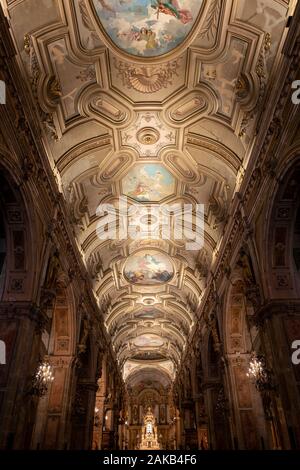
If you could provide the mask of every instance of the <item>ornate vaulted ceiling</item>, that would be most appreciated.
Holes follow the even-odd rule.
[[[126,380],[152,376],[166,385],[174,376],[196,321],[208,274],[215,260],[230,211],[233,196],[238,190],[249,162],[256,131],[283,40],[287,18],[293,9],[293,2],[282,0],[182,0],[175,1],[77,0],[10,0],[2,2],[9,11],[11,25],[27,81],[43,128],[45,145],[60,189],[67,203],[77,242],[88,272],[118,360]],[[119,196],[127,196],[133,219],[148,225],[147,206],[169,203],[205,204],[205,245],[199,250],[186,250],[186,240],[164,239],[160,236],[103,240],[99,238],[99,204],[111,204],[119,212]]]

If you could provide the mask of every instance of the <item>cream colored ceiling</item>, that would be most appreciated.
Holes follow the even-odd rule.
[[[189,42],[164,57],[149,59],[131,57],[107,43],[88,0],[11,0],[4,3],[9,13],[12,30],[44,131],[44,140],[55,176],[70,209],[70,220],[85,263],[119,362],[124,369],[124,377],[148,376],[154,367],[165,381],[173,378],[197,318],[197,313],[206,284],[206,277],[211,267],[223,233],[234,193],[238,190],[249,161],[257,124],[280,54],[280,45],[284,38],[286,21],[292,7],[287,0],[204,0],[202,13]],[[205,246],[199,251],[187,251],[183,242],[160,240],[141,240],[101,241],[97,236],[96,207],[103,202],[116,204],[136,166],[155,163],[167,169],[173,182],[162,202],[205,203]],[[148,249],[169,255],[175,273],[167,283],[143,285],[129,281],[124,275],[124,265],[134,252],[144,253]],[[150,145],[145,145],[143,131],[150,127]],[[151,335],[151,347],[142,346],[144,335]],[[149,317],[138,316],[146,308]],[[156,308],[152,319],[149,311]],[[148,203],[139,202],[142,208]]]

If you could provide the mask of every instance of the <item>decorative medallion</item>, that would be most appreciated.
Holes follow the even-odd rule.
[[[162,122],[158,112],[140,112],[136,114],[136,120],[131,126],[120,131],[122,145],[125,146],[131,147],[137,151],[140,157],[152,157],[157,158],[160,150],[167,147],[176,145],[177,130],[173,129]]]
[[[174,194],[175,188],[175,179],[162,164],[137,164],[132,168],[122,181],[122,189],[124,195],[130,197],[139,202],[158,202],[171,195]]]
[[[172,51],[182,44],[188,37],[196,24],[203,6],[203,0],[93,0],[93,2],[99,23],[111,42],[121,50],[131,55],[144,58],[151,57],[159,57]]]
[[[152,250],[147,250],[142,252],[137,252],[127,259],[124,270],[124,275],[129,282],[142,285],[152,285],[164,283],[170,281],[175,273],[171,261],[167,255],[158,251]]]
[[[137,139],[141,144],[146,145],[152,145],[158,142],[159,138],[160,138],[160,134],[156,129],[152,128],[141,128],[137,133]]]

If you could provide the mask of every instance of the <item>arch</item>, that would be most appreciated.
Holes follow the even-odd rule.
[[[32,442],[32,448],[55,449],[64,449],[71,430],[66,418],[72,413],[72,400],[76,346],[77,342],[78,320],[76,313],[75,295],[68,278],[62,269],[59,253],[52,247],[50,251],[43,284],[41,288],[39,302],[44,321],[42,339],[39,354],[40,360],[49,362],[53,369],[54,380],[50,386],[46,396],[39,400],[35,422],[35,427]]]
[[[251,320],[253,313],[253,305],[250,300],[246,298],[247,286],[246,279],[239,257],[231,277],[231,284],[228,290],[224,305],[223,319],[224,331],[223,329],[224,349],[227,364],[225,381],[234,418],[231,422],[231,431],[235,448],[250,449],[259,449],[262,445],[267,443],[268,439],[265,417],[261,396],[247,375],[252,351],[254,349],[259,352],[261,345],[257,329]],[[255,283],[255,277],[251,280]]]
[[[274,188],[274,194],[267,217],[267,226],[265,238],[265,246],[264,253],[270,254],[264,257],[265,277],[268,281],[266,286],[269,298],[278,299],[288,298],[291,299],[299,298],[300,294],[300,285],[298,271],[294,255],[295,231],[296,230],[300,204],[300,188],[299,184],[300,176],[300,160],[299,155],[291,159],[290,163],[282,172],[276,188]]]
[[[13,157],[0,147],[0,244],[0,339],[5,345],[5,364],[1,365],[0,382],[2,397],[0,408],[0,420],[4,430],[12,426],[13,431],[0,433],[0,447],[19,448],[25,446],[30,442],[32,427],[32,408],[30,400],[25,400],[24,406],[19,409],[18,423],[12,423],[12,417],[14,413],[13,402],[7,395],[17,393],[27,395],[28,377],[37,348],[37,338],[36,331],[38,324],[38,316],[33,308],[33,302],[36,279],[36,274],[38,270],[37,261],[39,250],[39,246],[37,238],[37,223],[30,193],[21,180],[13,162]],[[21,432],[23,424],[27,420],[26,432]]]
[[[1,247],[0,249],[2,261],[1,266],[0,300],[5,301],[27,301],[32,299],[35,283],[35,274],[37,266],[37,250],[33,250],[33,246],[39,246],[36,242],[37,229],[34,214],[32,210],[33,204],[30,209],[31,196],[25,188],[19,183],[17,178],[10,167],[9,170],[5,168],[6,157],[2,157],[2,150],[1,152],[0,179],[0,185],[1,189],[0,198]]]

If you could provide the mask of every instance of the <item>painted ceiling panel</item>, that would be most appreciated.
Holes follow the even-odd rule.
[[[178,47],[186,39],[193,28],[199,16],[203,2],[203,0],[120,0],[93,0],[97,16],[102,27],[114,44],[124,51],[134,56],[147,57],[156,57],[170,52]]]

